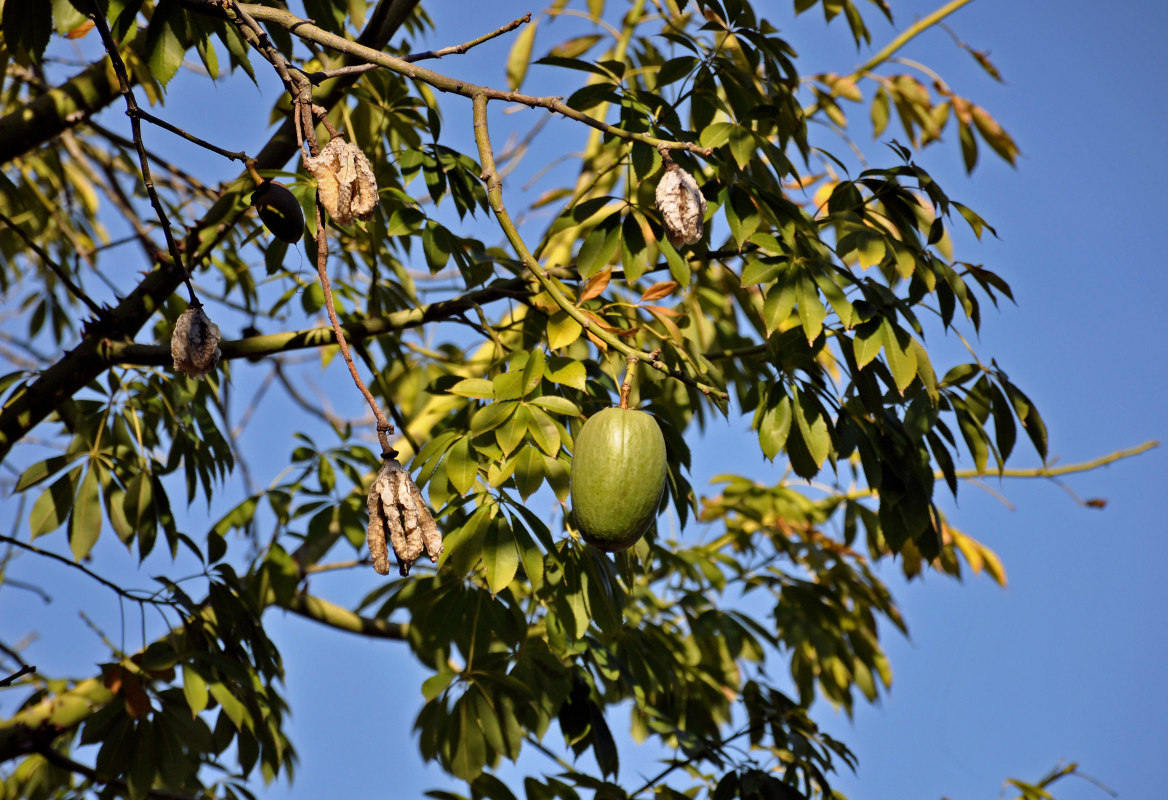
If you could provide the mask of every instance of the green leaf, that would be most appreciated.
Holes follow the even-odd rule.
[[[52,35],[52,6],[43,0],[6,0],[0,15],[0,30],[2,30],[4,43],[17,62],[26,67],[30,67],[40,64],[43,53]]]
[[[587,370],[582,362],[558,357],[554,357],[548,360],[547,375],[548,379],[554,383],[567,386],[582,391],[586,391],[587,381]]]
[[[167,85],[182,63],[185,54],[186,24],[184,12],[174,4],[162,3],[156,7],[151,17],[147,31],[146,46],[147,61],[152,75],[163,87]]]
[[[889,121],[890,113],[890,100],[887,89],[881,85],[877,90],[872,102],[870,111],[873,128],[873,137],[877,139],[882,135],[886,128]]]
[[[773,460],[782,450],[788,438],[792,419],[792,411],[790,397],[784,393],[774,405],[766,409],[759,424],[759,440],[765,457],[769,460]]]
[[[683,287],[688,287],[691,276],[691,270],[688,261],[680,255],[667,239],[662,239],[657,243],[667,261],[671,275],[675,281]]]
[[[739,126],[734,126],[730,132],[729,141],[730,151],[740,169],[744,169],[755,159],[758,148],[754,135],[750,130]]]
[[[881,323],[881,336],[887,364],[892,375],[897,389],[902,394],[916,376],[917,370],[916,354],[911,344],[912,337],[885,317]]]
[[[524,439],[531,421],[530,413],[526,407],[520,406],[514,415],[510,416],[503,424],[495,428],[495,438],[505,457],[509,456]]]
[[[805,273],[800,273],[796,287],[796,295],[799,318],[805,334],[809,343],[813,343],[822,332],[826,311],[820,299],[818,290],[814,281]]]
[[[545,355],[541,349],[537,348],[529,353],[522,372],[522,396],[528,396],[540,383],[544,375],[545,365]]]
[[[1044,461],[1047,457],[1048,440],[1046,427],[1037,409],[1026,395],[1003,377],[1000,384],[1005,391],[1018,418],[1031,441],[1036,451]]]
[[[245,706],[230,690],[227,686],[219,682],[215,682],[208,685],[209,692],[221,706],[223,712],[235,727],[237,731],[241,731],[246,727],[251,729],[252,719]]]
[[[183,684],[183,693],[193,717],[205,710],[209,701],[209,692],[206,682],[200,674],[190,665],[184,665],[182,670]]]
[[[518,407],[518,401],[507,401],[490,403],[477,410],[471,419],[469,429],[471,434],[476,436],[491,430],[503,424]]]
[[[787,281],[784,276],[780,276],[774,285],[768,290],[764,300],[763,318],[768,336],[779,330],[789,317],[795,306],[797,295],[796,289],[797,281]]]
[[[634,212],[626,215],[622,223],[620,240],[621,254],[621,263],[625,273],[626,281],[635,282],[646,272],[649,266],[649,249],[642,226],[643,217],[639,214]]]
[[[424,698],[428,703],[441,695],[454,680],[458,677],[456,673],[448,669],[444,669],[426,679],[422,684],[421,690]]]
[[[578,339],[583,331],[582,325],[562,310],[557,310],[548,320],[546,328],[548,345],[551,350],[556,350],[570,345]]]
[[[77,467],[56,481],[40,495],[34,504],[30,517],[30,534],[33,539],[56,530],[68,519],[72,510],[76,483],[81,474],[82,467]]]
[[[780,275],[787,267],[788,263],[785,258],[765,257],[767,258],[758,258],[748,261],[741,274],[740,283],[743,287],[768,283]]]
[[[738,126],[732,123],[726,122],[718,122],[704,128],[699,138],[701,145],[708,148],[716,148],[721,146],[729,141],[731,134]]]
[[[528,412],[531,423],[528,427],[533,439],[543,452],[552,457],[556,456],[560,448],[561,440],[559,429],[554,420],[544,411],[537,407],[530,407],[524,410]]]
[[[1002,462],[1006,461],[1012,452],[1015,444],[1017,435],[1012,406],[999,386],[994,384],[991,390],[991,404],[995,433],[995,439],[999,456]]]
[[[621,217],[619,212],[614,212],[607,217],[586,236],[580,248],[577,259],[577,270],[581,278],[586,280],[598,273],[615,259],[621,244]]]
[[[803,442],[817,468],[822,466],[831,450],[831,434],[827,416],[821,405],[812,392],[795,390],[793,409],[795,420]]]
[[[728,201],[724,207],[725,214],[732,234],[740,249],[757,230],[761,221],[758,209],[754,201],[748,193],[737,185],[733,185],[729,188]]]
[[[123,507],[127,521],[137,530],[153,524],[156,516],[153,501],[153,483],[151,474],[146,472],[137,472],[126,485],[126,494]]]
[[[479,378],[468,378],[460,381],[446,390],[449,393],[468,398],[490,399],[494,399],[494,387],[490,380]]]
[[[566,398],[555,395],[547,395],[532,399],[531,403],[541,408],[556,414],[579,417],[582,413],[579,407],[574,403]],[[583,372],[583,365],[576,361],[574,366],[578,366]]]
[[[521,399],[525,394],[523,371],[512,371],[497,375],[492,379],[496,399],[502,401]]]
[[[517,572],[519,561],[519,553],[514,533],[504,519],[496,518],[487,530],[482,547],[482,557],[486,573],[488,586],[492,594],[497,594],[508,586]]]
[[[545,472],[543,458],[537,448],[522,448],[514,458],[515,466],[514,478],[521,495],[524,500],[531,496],[542,484]]]
[[[99,537],[102,525],[102,508],[96,467],[92,462],[85,473],[75,498],[70,520],[69,540],[74,559],[79,562],[87,556]]]
[[[462,437],[452,446],[445,459],[445,464],[447,477],[451,484],[459,494],[466,495],[472,488],[478,475],[477,462],[470,457],[469,437]]]
[[[481,728],[473,711],[468,696],[464,694],[455,706],[447,727],[447,738],[451,749],[448,764],[450,772],[456,777],[466,781],[473,781],[481,772],[487,757],[485,744]]]
[[[883,340],[882,333],[883,317],[870,320],[856,327],[853,342],[853,352],[858,368],[862,369],[870,363],[878,354],[882,346]]]
[[[517,35],[509,53],[506,65],[506,79],[511,90],[516,91],[521,87],[525,78],[531,59],[535,34],[537,29],[538,22],[531,22],[523,27]]]
[[[422,239],[423,249],[426,261],[431,273],[436,273],[442,270],[448,262],[453,248],[448,232],[440,225],[432,221],[423,230]]]
[[[54,456],[32,465],[21,474],[14,491],[21,492],[39,483],[55,474],[81,456],[85,455],[85,451],[79,450],[78,451],[58,456]]]

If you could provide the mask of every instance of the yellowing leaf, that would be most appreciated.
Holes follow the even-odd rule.
[[[533,22],[521,29],[512,46],[506,65],[506,76],[509,87],[513,90],[517,90],[521,87],[530,63],[537,23]]]
[[[550,348],[554,350],[566,347],[578,339],[582,331],[581,325],[561,309],[554,313],[550,318],[547,324],[548,344]]]

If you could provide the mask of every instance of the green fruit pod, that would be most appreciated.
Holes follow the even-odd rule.
[[[664,438],[655,419],[644,411],[615,407],[602,410],[587,420],[576,438],[570,477],[570,494],[576,527],[586,542],[608,553],[628,549],[639,540],[654,520],[666,480],[666,452]]]
[[[279,239],[290,244],[295,244],[302,238],[305,224],[302,208],[293,193],[279,182],[266,180],[253,191],[252,205],[267,228]]]

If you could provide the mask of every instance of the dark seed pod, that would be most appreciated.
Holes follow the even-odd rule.
[[[290,244],[295,244],[301,239],[305,224],[303,213],[300,205],[295,196],[282,183],[266,180],[253,191],[252,204],[266,227],[278,238]]]

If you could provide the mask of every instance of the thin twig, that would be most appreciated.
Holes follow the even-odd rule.
[[[508,279],[484,289],[472,291],[451,299],[390,313],[384,316],[346,322],[341,328],[347,339],[367,339],[419,327],[427,323],[446,320],[464,313],[476,305],[507,299],[521,298],[529,294],[526,279]],[[292,351],[334,345],[335,340],[331,326],[279,333],[254,335],[236,340],[220,341],[221,360],[254,359]],[[101,357],[109,364],[148,366],[170,364],[170,351],[168,345],[149,345],[132,342],[108,341],[100,349]]]
[[[427,59],[439,59],[447,55],[463,54],[473,47],[511,31],[530,21],[531,13],[521,17],[494,31],[462,44],[403,56],[402,60],[411,63]],[[292,64],[291,68],[300,71],[315,85],[326,80],[342,76],[361,74],[381,67],[371,62],[322,71],[305,72]]]
[[[190,133],[172,124],[143,110],[139,109],[137,113],[140,118],[173,133],[190,142],[230,160],[238,160],[246,165],[254,164],[254,160],[241,151],[235,152],[221,148]]]
[[[1159,440],[1150,440],[1131,448],[1118,450],[1092,460],[1060,466],[1046,466],[1031,468],[995,470],[991,471],[965,470],[954,471],[955,478],[972,481],[991,476],[1002,478],[1041,478],[1056,479],[1060,476],[1085,472],[1141,454],[1159,446]],[[877,491],[873,488],[851,490],[846,495],[846,499],[857,499],[876,495]],[[1081,505],[1098,508],[1106,504],[1103,500],[1094,500],[1082,501],[1076,498]],[[944,473],[937,471],[934,475],[935,479],[940,480],[944,478]]]
[[[141,134],[141,112],[131,87],[125,65],[97,0],[89,0],[94,10],[88,17],[93,20],[114,68],[130,119],[133,140],[138,154],[143,181],[164,233],[170,258],[175,265],[183,271],[183,280],[188,290],[190,306],[201,307],[190,279],[189,270],[184,265],[167,216],[152,180],[149,159]]]
[[[406,56],[402,59],[411,63],[432,58],[439,59],[447,55],[464,54],[471,48],[516,29],[522,25],[530,22],[532,16],[530,12],[524,16],[516,19],[489,33],[459,45],[451,46],[432,51],[426,51]]]
[[[104,314],[103,310],[90,298],[83,291],[80,287],[73,283],[67,271],[53,260],[38,244],[27,235],[23,229],[7,216],[0,211],[0,221],[15,232],[22,241],[41,258],[42,262],[58,277],[72,295],[81,302],[100,319]]]
[[[5,687],[9,686],[18,679],[24,675],[28,674],[35,673],[37,667],[22,664],[18,671],[5,678],[0,679],[0,687]]]
[[[316,213],[317,241],[317,268],[328,314],[338,346],[345,361],[355,384],[368,403],[377,421],[377,435],[382,448],[382,458],[393,458],[397,452],[390,446],[388,435],[394,431],[377,401],[373,396],[358,373],[336,313],[334,300],[327,272],[327,243],[324,211],[318,197],[315,205]]]
[[[366,62],[376,64],[402,76],[427,84],[441,91],[458,94],[472,99],[478,96],[522,104],[534,108],[542,108],[585,124],[609,135],[631,141],[638,141],[653,147],[664,146],[671,150],[686,150],[709,158],[714,150],[692,142],[663,140],[645,133],[629,131],[571,108],[559,97],[540,97],[478,85],[440,74],[397,57],[378,51],[322,29],[308,21],[285,10],[230,0],[233,5],[256,20],[261,20],[275,24],[306,41],[310,41],[349,55]],[[207,0],[208,5],[216,4]]]
[[[142,604],[174,606],[178,605],[175,601],[162,599],[158,599],[147,596],[140,596],[103,577],[82,564],[71,560],[59,554],[48,551],[6,535],[0,535],[0,541],[38,555],[50,558],[72,568],[79,570],[94,580],[112,590],[120,597]]]

